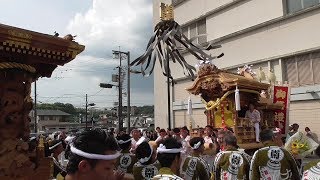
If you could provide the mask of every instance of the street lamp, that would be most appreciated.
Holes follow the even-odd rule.
[[[121,96],[119,95],[118,111],[118,128],[119,130],[122,129],[122,123],[121,125],[122,121],[121,122],[122,118],[121,120],[122,110],[122,103],[119,102],[122,102]],[[105,83],[101,83],[98,85],[102,88],[107,88],[118,87],[119,89],[119,93],[120,95],[120,86],[115,85],[113,84]],[[118,78],[118,82],[120,82],[120,78]]]
[[[101,83],[98,85],[102,88],[112,88],[114,86],[118,87],[116,85],[105,83]]]

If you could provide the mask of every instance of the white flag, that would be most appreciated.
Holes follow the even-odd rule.
[[[189,95],[188,102],[188,115],[192,115],[192,103],[191,98]]]

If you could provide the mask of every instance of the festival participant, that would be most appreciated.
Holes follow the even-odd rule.
[[[161,166],[158,160],[156,160],[156,152],[153,148],[148,142],[145,141],[143,142],[137,146],[136,151],[136,157],[138,160],[139,161],[135,163],[133,167],[133,171],[134,179],[137,180],[148,180],[157,175]]]
[[[319,159],[314,161],[308,163],[308,164],[304,166],[303,171],[304,169],[303,176],[302,180],[319,180],[320,178],[320,161]],[[315,151],[315,153],[320,159],[320,147],[319,145]]]
[[[261,141],[265,147],[260,149],[254,153],[251,163],[250,169],[250,173],[249,178],[252,180],[267,179],[274,180],[285,179],[296,180],[300,179],[300,176],[297,164],[292,155],[286,150],[276,145],[274,141],[274,135],[272,130],[263,130],[260,134]]]
[[[190,140],[190,145],[192,149],[192,155],[187,157],[183,164],[182,169],[183,174],[185,179],[194,180],[198,179],[205,180],[209,180],[210,176],[210,170],[209,166],[205,160],[201,158],[202,153],[203,155],[204,149],[204,139],[201,137],[195,137]]]
[[[181,138],[185,140],[187,142],[191,141],[190,140],[189,131],[187,127],[185,126],[181,128],[180,129],[180,134]]]
[[[171,128],[167,128],[166,135],[167,133],[167,137],[172,137],[173,133]]]
[[[273,131],[275,138],[274,137],[275,141],[275,144],[280,147],[283,147],[284,145],[282,139],[281,129],[279,128],[274,128]]]
[[[213,136],[217,137],[218,133],[218,129],[217,128],[213,128],[213,134],[214,132]]]
[[[116,166],[118,170],[127,173],[131,173],[132,175],[132,168],[136,161],[135,155],[131,153],[130,154],[131,142],[132,139],[131,139],[130,135],[126,134],[124,134],[120,136],[117,136],[117,141],[119,146],[121,150],[121,154],[119,158],[117,160]]]
[[[199,128],[198,132],[199,130],[199,137],[203,137],[205,135],[204,130],[205,132],[204,128]],[[214,135],[216,138],[215,134]]]
[[[160,127],[156,127],[157,138],[158,137],[160,136]]]
[[[131,132],[132,139],[131,140],[131,147],[130,152],[133,153],[134,153],[136,148],[136,144],[141,137],[141,134],[139,130],[137,129],[133,129]]]
[[[261,120],[260,113],[258,110],[256,110],[254,105],[253,104],[249,104],[249,109],[250,110],[246,111],[245,117],[248,118],[249,118],[250,122],[253,123],[255,129],[256,141],[258,144],[260,141],[259,136],[260,130],[260,126],[259,124]]]
[[[250,160],[248,157],[250,156],[245,153],[237,150],[238,145],[237,144],[237,140],[235,136],[230,133],[225,135],[223,142],[223,146],[225,147],[225,150],[217,154],[214,163],[214,176],[216,180],[233,179],[238,179],[245,180],[249,179]]]
[[[289,125],[289,131],[286,138],[286,143],[288,140],[288,139],[296,133],[298,132],[299,127],[300,126],[296,123]]]
[[[314,133],[312,133],[309,127],[306,127],[305,130],[306,136],[312,139],[313,140],[318,143],[317,135]]]
[[[172,137],[176,139],[177,139],[178,142],[182,143],[183,140],[180,134],[180,129],[178,128],[174,128],[173,131],[173,136]]]
[[[189,145],[190,137],[188,128],[185,126],[181,128],[180,129],[180,135],[182,140],[181,142],[183,150],[182,153],[182,162],[183,162],[187,154],[188,155],[190,153],[191,149]]]
[[[152,129],[150,132],[150,139],[151,141],[155,141],[157,138],[157,132],[154,132]]]
[[[58,160],[58,156],[64,151],[62,143],[62,141],[58,140],[51,140],[53,141],[48,141],[45,145],[45,156],[48,157],[52,157],[53,159],[54,166],[53,177],[63,177],[66,175],[66,171],[64,167],[60,164]]]
[[[160,143],[162,141],[166,138],[167,134],[165,130],[166,129],[160,129],[159,133],[160,131],[160,135],[155,141],[156,143]]]
[[[116,141],[112,136],[108,136],[103,130],[99,129],[95,129],[93,130],[86,130],[80,134],[74,139],[70,149],[69,157],[69,161],[66,169],[67,173],[66,180],[101,180],[109,179],[111,180],[116,179],[120,179],[125,175],[120,172],[114,172],[116,160],[122,154],[116,150],[120,149]]]
[[[212,144],[213,144],[215,140],[212,139],[216,137],[212,136],[214,135],[213,131],[213,127],[211,125],[207,125],[205,128],[205,132],[206,136],[204,138],[205,143]]]
[[[161,143],[157,149],[157,158],[160,163],[162,168],[159,171],[158,175],[157,175],[152,179],[157,180],[168,180],[170,179],[181,180],[183,179],[176,175],[179,174],[180,162],[180,153],[182,150],[182,146],[176,139],[172,138],[168,138],[164,140],[164,141],[162,145]]]
[[[295,123],[291,125],[293,126],[291,127],[293,127],[291,132],[290,133],[291,136],[295,134],[297,131],[298,133],[299,128],[299,124]]]
[[[222,129],[218,131],[217,143],[217,152],[223,151],[224,149],[224,144],[223,146],[224,138],[224,137],[228,132]]]

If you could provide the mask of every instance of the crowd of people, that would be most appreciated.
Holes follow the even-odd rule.
[[[216,129],[209,125],[204,128],[199,128],[190,133],[187,127],[168,129],[167,130],[158,128],[153,132],[142,132],[137,129],[133,129],[129,135],[124,132],[115,133],[114,131],[107,132],[101,129],[86,130],[75,136],[71,135],[67,136],[63,133],[53,135],[53,137],[48,137],[46,145],[46,155],[52,157],[54,162],[54,171],[53,176],[57,179],[75,180],[100,179],[134,179],[138,180],[159,179],[187,179],[193,180],[226,179],[266,179],[270,180],[287,179],[320,179],[320,161],[312,162],[301,169],[301,162],[297,161],[293,155],[287,150],[282,147],[283,143],[277,129],[266,129],[261,131],[259,140],[263,143],[264,147],[258,150],[251,156],[238,146],[236,137],[231,129]],[[288,136],[292,135],[297,129],[298,125],[293,125]],[[64,164],[60,162],[62,152],[64,152],[63,158],[67,159],[68,163]],[[320,146],[314,151],[320,157]]]

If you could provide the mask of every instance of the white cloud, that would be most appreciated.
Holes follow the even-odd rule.
[[[81,7],[73,7],[79,0],[68,0],[66,7],[62,8],[58,5],[50,5],[51,1],[45,1],[39,4],[37,9],[33,11],[34,17],[33,21],[28,22],[31,30],[37,30],[36,25],[37,27],[44,17],[41,16],[43,7],[49,8],[50,14],[53,18],[51,23],[40,26],[43,32],[52,32],[56,30],[63,36],[66,32],[77,36],[76,41],[86,46],[85,51],[74,60],[61,67],[56,68],[51,78],[40,78],[37,84],[38,101],[50,103],[58,102],[71,103],[79,107],[83,106],[85,102],[85,94],[89,94],[88,101],[96,103],[98,107],[111,107],[118,99],[118,93],[116,88],[108,89],[101,89],[98,84],[102,82],[111,83],[111,75],[118,72],[113,69],[119,65],[119,60],[112,59],[112,50],[117,50],[120,45],[122,51],[130,51],[132,59],[138,55],[142,54],[149,39],[152,31],[152,0],[91,0],[91,7],[88,7],[89,0],[82,3]],[[146,79],[139,75],[131,75],[131,101],[132,105],[153,104],[153,78]],[[22,27],[27,26],[21,21]],[[126,97],[124,97],[124,105],[126,101]],[[69,6],[73,6],[70,10]],[[16,16],[12,16],[9,20]],[[48,19],[50,17],[44,16]],[[58,0],[59,2],[64,0]]]
[[[77,41],[86,45],[86,53],[95,55],[96,56],[102,56],[106,53],[110,53],[112,49],[116,49],[119,45],[125,50],[137,51],[137,49],[144,49],[146,41],[149,37],[145,35],[151,34],[152,20],[152,1],[146,0],[123,0],[119,1],[103,0],[93,0],[92,7],[85,13],[77,13],[68,25],[67,29],[69,32],[77,35]]]

